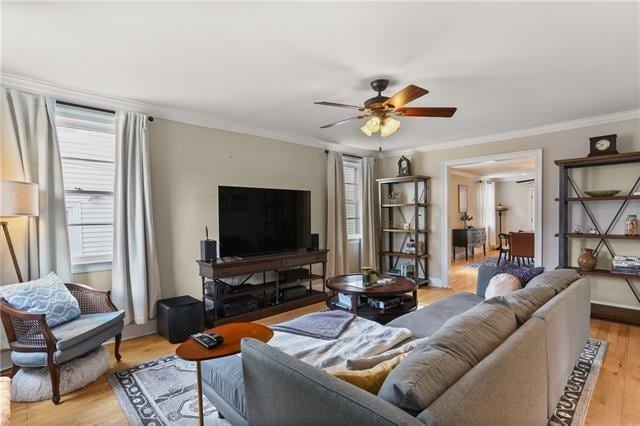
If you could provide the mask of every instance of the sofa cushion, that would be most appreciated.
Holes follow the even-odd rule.
[[[124,322],[121,321],[81,342],[64,350],[56,350],[53,355],[54,363],[59,364],[66,362],[93,350],[103,343],[122,332]],[[46,366],[48,362],[46,352],[23,352],[11,351],[11,359],[14,364],[25,367],[39,367]]]
[[[579,275],[577,271],[572,269],[556,269],[558,270],[548,271],[532,279],[526,286],[528,288],[532,288],[544,286],[550,286],[555,290],[556,294],[567,288],[570,284],[578,279]]]
[[[541,307],[555,295],[554,289],[546,286],[541,287],[527,288],[521,289],[505,295],[495,297],[496,300],[505,303],[515,314],[518,326],[523,324]]]
[[[517,327],[515,316],[509,307],[502,303],[491,303],[483,302],[460,315],[452,318],[430,337],[428,344],[418,347],[391,372],[383,384],[378,396],[415,415],[424,409],[454,383],[503,342]]]
[[[202,380],[222,399],[245,418],[247,418],[247,413],[245,391],[243,376],[242,360],[239,354],[201,362]]]
[[[415,338],[429,337],[440,328],[446,322],[453,317],[467,311],[483,301],[483,298],[467,292],[459,292],[439,300],[421,309],[401,316],[393,320],[386,324],[387,326],[405,328],[410,330]]]
[[[52,328],[51,331],[58,340],[55,347],[59,350],[67,349],[105,330],[118,323],[123,321],[125,314],[121,309],[120,311],[92,314],[85,314],[74,320]]]
[[[486,289],[485,294],[485,298],[488,299],[498,296],[506,295],[522,288],[521,282],[519,278],[513,275],[506,273],[500,273],[492,277]]]
[[[46,321],[50,328],[77,318],[81,313],[79,305],[77,300],[65,286],[63,280],[53,272],[51,272],[44,277],[34,280],[26,282],[8,285],[0,287],[0,297],[2,297],[11,305],[17,309],[34,313],[42,313],[46,314]]]

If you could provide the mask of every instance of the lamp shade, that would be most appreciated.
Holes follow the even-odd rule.
[[[38,216],[38,185],[33,183],[5,180],[0,180],[0,216]]]
[[[502,205],[503,204],[498,203],[498,204],[495,209],[497,211],[507,211],[508,209],[507,207]]]

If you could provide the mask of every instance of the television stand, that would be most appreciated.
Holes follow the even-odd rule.
[[[327,250],[303,250],[225,260],[220,259],[209,262],[198,260],[199,274],[201,276],[203,292],[203,305],[206,327],[215,326],[230,322],[245,321],[251,321],[317,303],[326,301],[325,285],[326,275]],[[223,306],[227,301],[240,296],[253,296],[259,301],[257,309],[231,316],[224,316]],[[243,275],[252,276],[256,274],[262,274],[262,283],[243,286],[227,286],[222,279]],[[299,286],[303,284],[308,286],[305,295],[291,300],[281,300],[280,291],[293,286]],[[281,282],[279,278],[279,272],[297,268],[308,268],[308,277]],[[322,264],[322,275],[313,274],[312,265]],[[313,281],[322,280],[322,291],[312,289]],[[267,281],[266,276],[267,272],[276,272],[275,281]],[[207,292],[207,288],[210,283],[213,291]],[[207,309],[207,304],[213,304],[213,309]]]

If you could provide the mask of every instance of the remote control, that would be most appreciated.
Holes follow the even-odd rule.
[[[205,347],[210,349],[217,346],[225,341],[222,336],[216,334],[202,333],[197,333],[190,336],[191,338],[199,343]]]

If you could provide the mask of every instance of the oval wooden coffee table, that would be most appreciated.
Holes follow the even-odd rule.
[[[223,336],[224,342],[216,347],[209,349],[194,340],[189,338],[178,347],[176,351],[177,356],[185,360],[196,362],[198,405],[199,425],[203,425],[202,381],[200,363],[203,361],[236,354],[241,351],[241,339],[247,337],[256,339],[265,342],[269,341],[275,333],[271,329],[261,324],[246,322],[227,323],[226,324],[206,330],[205,332],[214,333]]]
[[[354,284],[362,281],[362,274],[349,274],[334,277],[327,279],[326,286],[332,291],[326,302],[327,306],[331,309],[338,309],[350,312],[362,317],[384,324],[396,318],[417,308],[417,292],[418,286],[416,282],[408,278],[396,276],[382,276],[385,278],[391,278],[396,279],[394,283],[363,288]],[[398,296],[404,299],[402,305],[384,310],[373,307],[363,302],[362,297],[385,298],[389,296]],[[338,293],[349,295],[351,300],[351,308],[342,306],[338,302]]]

